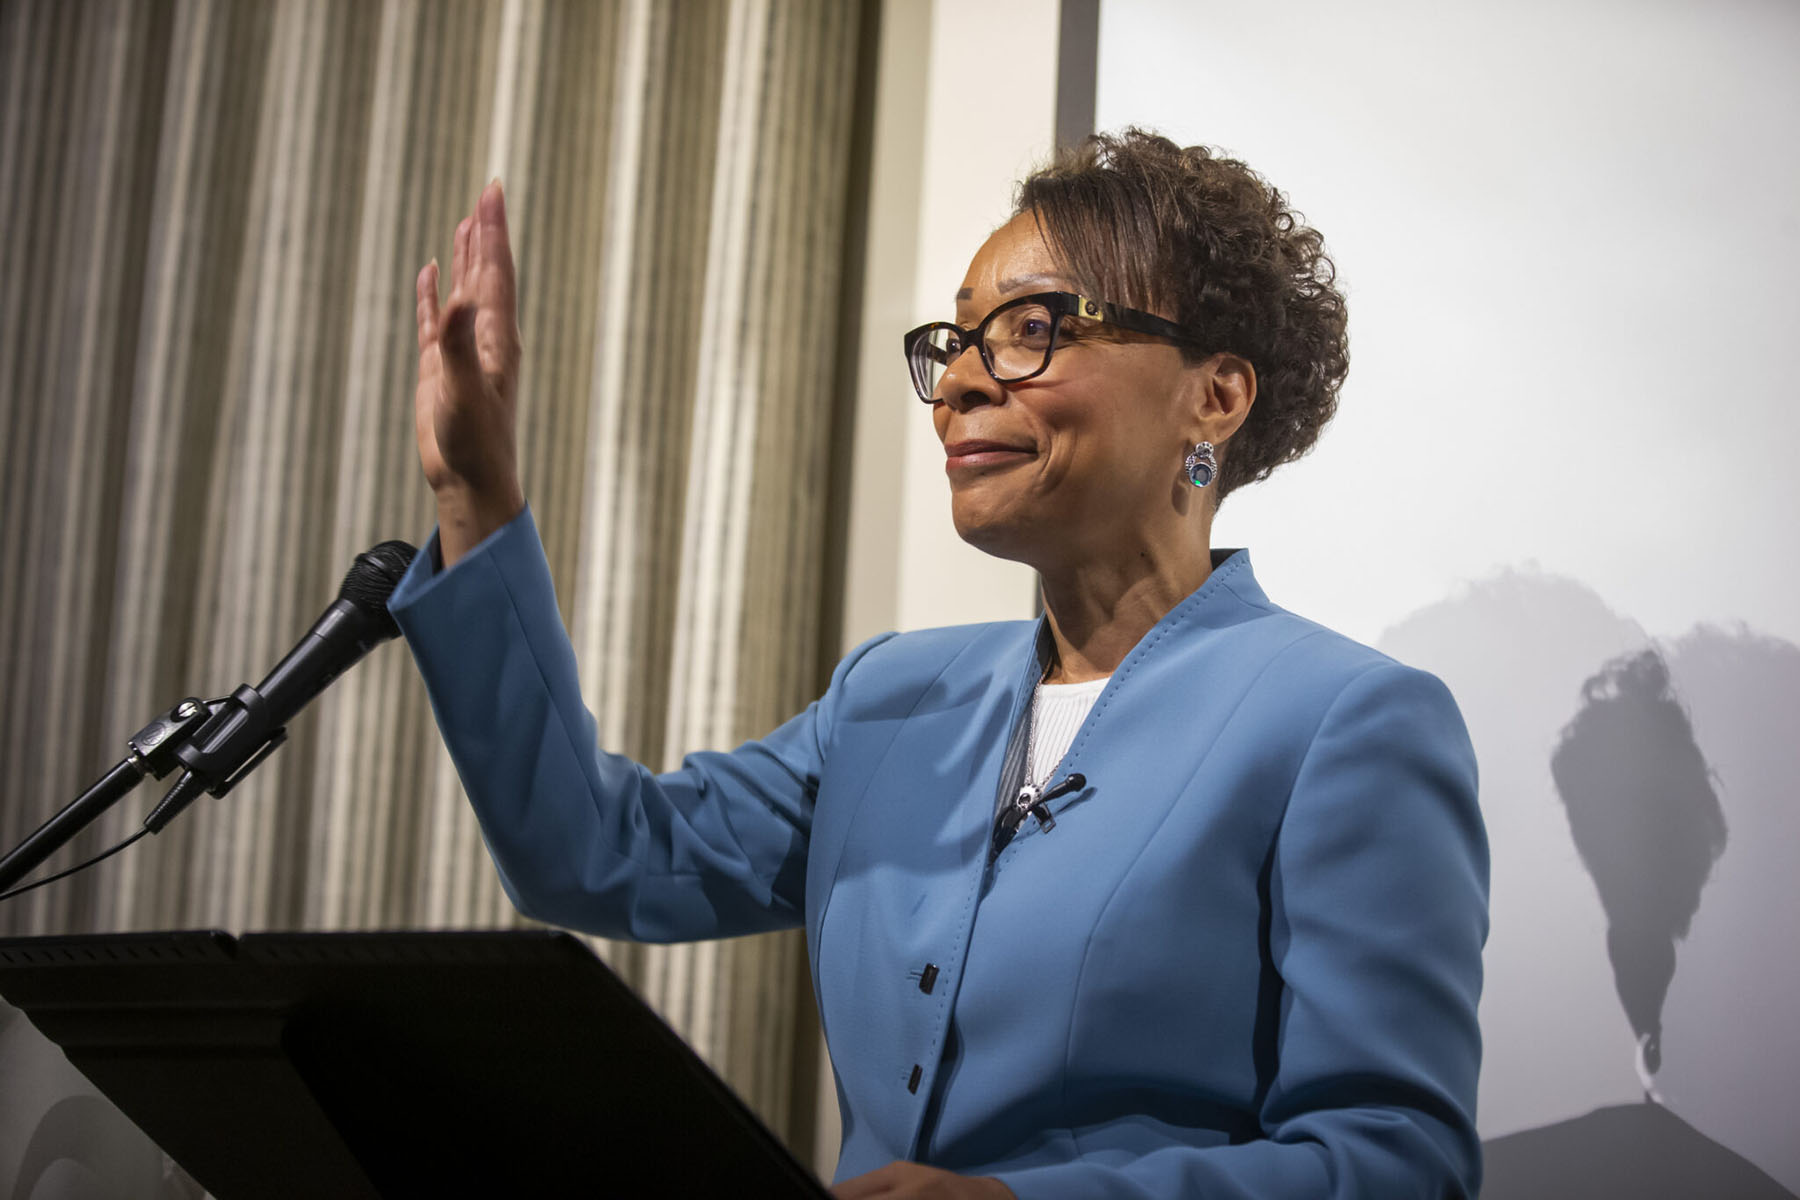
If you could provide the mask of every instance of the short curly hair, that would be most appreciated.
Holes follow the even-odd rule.
[[[1193,362],[1217,352],[1236,353],[1251,362],[1257,372],[1257,398],[1243,427],[1221,448],[1217,500],[1308,452],[1333,414],[1348,368],[1347,309],[1321,236],[1288,206],[1287,198],[1248,166],[1203,146],[1181,148],[1167,138],[1130,127],[1116,134],[1097,134],[1058,152],[1051,162],[1019,183],[1014,213],[1033,213],[1066,271],[1107,300],[1161,312],[1192,333],[1201,348],[1186,351]]]

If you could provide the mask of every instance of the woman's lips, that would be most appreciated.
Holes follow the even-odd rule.
[[[1018,464],[1036,457],[1035,448],[985,440],[967,440],[945,444],[946,471]]]

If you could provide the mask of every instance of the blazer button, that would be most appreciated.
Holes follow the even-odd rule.
[[[909,1093],[916,1093],[922,1077],[922,1068],[920,1064],[914,1064],[911,1073],[908,1083],[908,1089]]]
[[[920,975],[919,986],[921,991],[926,994],[930,994],[933,990],[939,971],[935,964],[927,963]]]

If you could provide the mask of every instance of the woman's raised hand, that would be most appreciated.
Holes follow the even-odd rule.
[[[482,191],[474,211],[456,227],[449,296],[439,305],[439,268],[435,258],[417,278],[418,380],[415,395],[415,430],[422,468],[437,501],[440,551],[445,568],[524,509],[524,499],[518,476],[515,424],[521,341],[517,322],[516,283],[501,185],[496,179]]]

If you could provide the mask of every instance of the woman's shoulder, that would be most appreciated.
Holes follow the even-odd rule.
[[[1281,670],[1307,672],[1323,678],[1349,678],[1382,667],[1415,670],[1388,654],[1320,622],[1271,603],[1257,613],[1255,619],[1244,624],[1243,636],[1262,644],[1269,656],[1271,666]]]
[[[1250,569],[1247,555],[1238,553],[1226,565],[1237,569],[1214,572],[1222,590],[1230,595],[1222,606],[1229,614],[1212,622],[1196,622],[1182,641],[1188,652],[1216,671],[1242,679],[1248,690],[1281,696],[1298,723],[1308,726],[1343,699],[1369,696],[1377,702],[1428,709],[1460,730],[1461,717],[1452,691],[1434,674],[1399,660],[1317,620],[1293,612],[1269,599]]]
[[[1283,607],[1268,596],[1254,572],[1247,550],[1219,551],[1219,560],[1206,584],[1167,617],[1161,627],[1175,652],[1204,657],[1212,669],[1284,676],[1304,675],[1321,684],[1343,681],[1381,667],[1413,670],[1386,654],[1323,623]]]
[[[930,681],[953,669],[990,672],[999,665],[1021,662],[1036,640],[1037,621],[1017,620],[926,628],[912,631],[883,633],[867,639],[845,656],[834,677],[834,685],[854,672],[859,682],[874,675],[892,682],[916,678]]]
[[[1007,688],[1006,680],[1018,671],[1020,679],[1030,658],[1037,623],[1029,621],[1011,621],[882,633],[863,641],[841,659],[819,704],[828,729],[845,722],[885,724],[941,707],[994,702]]]

